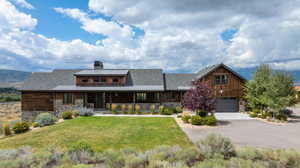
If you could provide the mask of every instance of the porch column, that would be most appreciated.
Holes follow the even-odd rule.
[[[105,97],[106,92],[103,92],[102,96],[104,108],[106,109],[106,104],[105,99],[106,95]]]
[[[109,97],[110,109],[111,111],[112,98],[112,94],[113,93],[109,92]]]
[[[136,98],[136,94],[137,93],[133,92],[133,111],[135,111],[135,106]]]

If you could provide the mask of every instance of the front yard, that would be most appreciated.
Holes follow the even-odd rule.
[[[11,137],[0,139],[0,148],[17,148],[23,146],[30,146],[37,150],[51,146],[58,147],[62,149],[67,149],[69,145],[79,141],[83,141],[89,143],[96,151],[102,151],[107,149],[134,148],[140,150],[146,150],[159,145],[178,145],[183,147],[188,146],[192,146],[192,144],[176,123],[173,118],[163,118],[155,117],[151,118],[135,117],[81,117],[70,120],[51,126],[45,127],[22,134]]]

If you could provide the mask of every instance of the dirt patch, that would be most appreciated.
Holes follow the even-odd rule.
[[[4,121],[7,122],[16,120],[20,120],[21,116],[21,103],[19,102],[11,102],[7,103],[0,103],[0,121]]]

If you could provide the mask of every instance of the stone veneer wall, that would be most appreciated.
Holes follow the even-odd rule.
[[[48,113],[56,115],[55,114],[53,111],[22,111],[21,118],[23,121],[27,121],[30,122],[34,121],[34,120],[36,117],[37,116],[41,113]]]
[[[73,104],[63,104],[63,100],[61,99],[56,99],[54,102],[54,107],[56,116],[60,116],[62,112],[69,110],[75,110],[80,109],[84,107],[84,103],[83,99],[75,99],[75,103]]]
[[[66,111],[67,110],[74,110],[82,108],[84,103],[83,104],[83,99],[75,99],[75,103],[73,104],[64,105],[62,99],[55,99],[54,102],[54,111],[22,111],[22,115],[21,116],[22,120],[28,121],[31,122],[41,113],[50,113],[56,116],[56,117],[60,117],[62,112]]]
[[[246,104],[245,100],[241,99],[239,99],[239,111],[241,112],[245,112],[246,108],[246,106],[245,108]]]

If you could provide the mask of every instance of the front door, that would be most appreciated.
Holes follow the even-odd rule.
[[[88,93],[87,96],[87,101],[88,107],[100,108],[104,108],[103,95],[103,93]]]
[[[103,103],[103,93],[96,93],[96,99],[95,108],[104,108]]]

